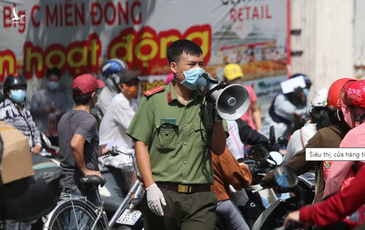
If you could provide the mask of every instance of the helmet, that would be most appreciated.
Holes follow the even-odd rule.
[[[341,91],[340,96],[341,99],[344,104],[350,106],[355,106],[365,108],[365,80],[354,80],[352,79],[345,83]]]
[[[174,77],[173,73],[170,73],[167,77],[165,84],[166,85],[167,85],[171,82]]]
[[[7,76],[4,83],[3,89],[3,93],[6,98],[7,96],[7,91],[15,87],[19,86],[23,86],[27,87],[27,83],[23,77],[17,74],[13,74],[8,76]]]
[[[111,59],[104,63],[104,64],[102,67],[102,75],[106,77],[108,77],[112,75],[120,72],[124,69],[128,69],[127,68],[126,64],[122,61],[118,59]]]
[[[298,73],[294,74],[288,79],[290,79],[302,76],[304,78],[306,85],[307,89],[308,87],[309,89],[312,84],[311,80],[304,74]]]
[[[332,83],[332,84],[329,89],[327,101],[327,106],[331,111],[341,110],[341,108],[342,102],[340,98],[340,94],[341,90],[345,83],[349,82],[350,81],[354,81],[354,79],[348,78],[341,78]]]
[[[329,90],[328,88],[324,88],[318,91],[317,92],[311,102],[312,107],[326,107],[327,105],[328,92]]]

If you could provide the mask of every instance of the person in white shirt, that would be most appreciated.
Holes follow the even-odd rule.
[[[137,72],[126,70],[122,70],[120,74],[120,80],[117,85],[120,91],[111,101],[109,106],[102,120],[100,125],[100,129],[99,133],[100,139],[99,145],[105,147],[106,147],[109,142],[118,147],[118,149],[125,151],[129,151],[133,150],[134,146],[133,140],[127,135],[126,136],[126,131],[135,113],[136,108],[137,107],[133,106],[132,99],[138,98],[139,86],[139,81]],[[127,157],[123,155],[120,155],[114,158],[117,159],[121,158],[122,159]],[[111,164],[117,168],[119,163],[115,161],[115,162]]]
[[[227,119],[228,130],[230,135],[229,136],[226,141],[226,144],[228,148],[236,159],[236,160],[245,158],[244,144],[242,142],[240,138],[238,126],[236,122],[237,121],[228,121]]]
[[[292,157],[306,146],[308,142],[315,134],[319,129],[330,126],[331,124],[330,119],[327,114],[328,107],[326,107],[327,103],[328,92],[328,88],[323,88],[316,93],[311,103],[310,116],[310,122],[306,123],[301,129],[295,131],[289,140],[285,155],[283,161],[288,162]]]
[[[95,109],[97,110],[96,114],[101,121],[107,110],[112,100],[116,95],[120,93],[120,88],[119,90],[118,84],[120,81],[121,76],[120,75],[121,72],[128,69],[126,64],[122,61],[118,59],[111,59],[104,63],[102,67],[101,72],[105,80],[106,87],[103,88],[100,93],[99,102],[99,106]]]

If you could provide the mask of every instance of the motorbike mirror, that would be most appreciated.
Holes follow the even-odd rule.
[[[50,148],[52,145],[48,137],[43,133],[41,133],[42,145],[43,147]]]
[[[282,136],[278,138],[278,143],[279,145],[283,145],[287,146],[288,142],[288,138],[284,136]]]
[[[276,139],[275,135],[275,131],[274,126],[271,126],[270,128],[269,139],[271,146],[274,146]]]
[[[291,188],[295,187],[298,183],[298,179],[295,173],[289,168],[285,166],[281,166],[276,168],[275,168],[273,172],[274,177],[278,186],[285,188]]]
[[[270,163],[276,165],[281,165],[283,161],[283,157],[279,152],[273,151],[269,153],[269,158],[266,160]]]
[[[264,160],[268,158],[269,156],[269,151],[264,146],[260,145],[255,145],[251,147],[250,147],[248,151],[248,156],[249,154],[250,159],[255,160]]]

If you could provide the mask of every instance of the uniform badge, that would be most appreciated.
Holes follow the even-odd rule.
[[[143,92],[144,95],[146,96],[150,96],[154,94],[162,91],[163,89],[164,91],[164,86],[160,86],[155,88],[154,88]]]
[[[163,124],[167,124],[165,123],[172,124],[176,124],[176,119],[174,118],[162,118],[164,119],[160,119],[160,123]]]
[[[172,101],[171,91],[170,91],[167,96],[168,103],[170,103],[171,99]]]

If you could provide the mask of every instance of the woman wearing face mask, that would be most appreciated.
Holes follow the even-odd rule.
[[[298,175],[305,173],[314,168],[316,176],[316,185],[314,203],[322,201],[323,197],[324,189],[326,185],[324,180],[323,173],[324,169],[322,161],[306,161],[306,148],[338,148],[342,140],[349,130],[349,128],[343,120],[342,113],[339,109],[339,103],[341,102],[339,98],[340,91],[348,78],[343,78],[335,81],[330,87],[328,92],[327,103],[328,110],[327,110],[330,120],[333,125],[319,129],[313,137],[309,140],[305,147],[294,155],[289,161],[284,164],[292,169]],[[272,187],[277,185],[271,171],[261,180],[265,187]]]
[[[23,77],[15,74],[9,76],[5,79],[3,92],[5,97],[4,101],[0,103],[0,121],[3,121],[11,125],[15,128],[21,131],[24,135],[28,137],[28,141],[30,149],[33,154],[39,154],[42,148],[39,132],[34,122],[30,112],[26,103],[26,92],[27,84]],[[5,230],[21,229],[30,230],[31,228],[31,223],[26,223],[13,220],[5,220]]]
[[[343,191],[341,188],[345,178],[350,169],[353,162],[349,161],[334,161],[331,166],[330,174],[326,186],[325,192],[329,195],[335,192],[338,192],[326,200],[313,206],[304,206],[301,210],[290,213],[285,221],[291,220],[303,222],[312,223],[319,227],[334,223],[353,213],[359,208],[360,214],[359,222],[360,224],[364,211],[362,207],[365,203],[365,187],[363,182],[365,174],[365,167],[357,167],[359,170],[354,179]],[[340,94],[342,102],[341,106],[345,121],[351,129],[346,135],[342,141],[339,147],[354,148],[364,148],[365,144],[365,122],[364,124],[365,116],[365,80],[358,80],[350,79],[343,87]]]
[[[52,144],[58,146],[58,139],[57,126],[59,119],[66,111],[66,106],[65,93],[59,89],[59,85],[61,74],[59,68],[52,68],[47,72],[46,77],[46,87],[35,91],[30,101],[31,111],[34,117],[35,122],[40,131],[46,134],[50,140]]]
[[[365,80],[361,80],[357,81],[352,79],[347,82],[342,90],[341,95],[343,100],[342,109],[346,123],[351,129],[342,141],[340,147],[347,148],[361,148],[365,147],[365,132],[363,123],[365,116],[365,103],[363,100],[365,93],[363,89],[365,86]],[[360,167],[363,162],[343,161],[335,161],[331,163],[331,168],[328,174],[327,182],[324,194],[325,197],[339,191],[342,187],[346,187],[352,180],[351,179],[354,175],[352,166],[355,162],[354,168],[356,172]]]

